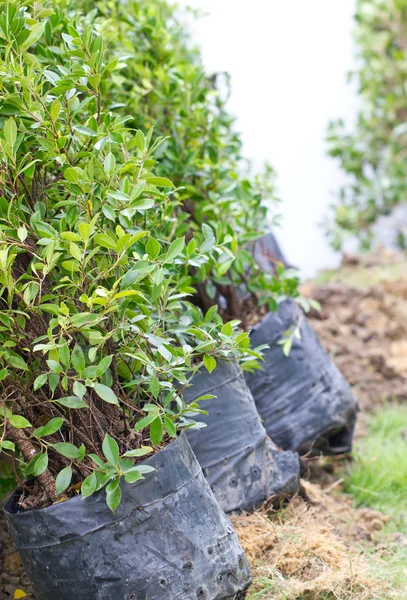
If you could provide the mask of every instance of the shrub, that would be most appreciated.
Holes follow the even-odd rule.
[[[159,174],[169,174],[177,189],[175,195],[180,204],[177,211],[179,223],[178,236],[187,235],[192,230],[197,236],[204,235],[208,244],[220,239],[229,239],[215,265],[206,263],[193,275],[199,291],[198,303],[206,309],[216,301],[225,317],[244,321],[248,312],[258,305],[265,305],[274,310],[281,299],[287,295],[297,296],[298,278],[292,273],[280,268],[277,274],[262,273],[251,256],[251,243],[265,232],[270,224],[277,221],[276,215],[272,216],[270,209],[276,202],[273,170],[268,166],[262,175],[249,176],[247,166],[241,155],[242,142],[234,127],[234,120],[226,109],[226,96],[218,75],[209,76],[204,70],[199,52],[194,46],[182,21],[182,13],[164,0],[130,0],[122,2],[96,3],[95,15],[104,17],[103,31],[120,46],[123,54],[128,53],[134,57],[116,76],[119,84],[115,89],[114,103],[125,105],[127,112],[132,114],[136,127],[147,131],[153,123],[157,133],[166,138],[159,151],[160,163],[157,167]],[[89,7],[85,1],[84,11]]]
[[[107,503],[113,511],[120,501],[120,478],[133,483],[149,470],[136,461],[174,438],[177,430],[194,425],[200,411],[197,403],[185,404],[181,390],[203,363],[212,372],[218,358],[259,356],[249,349],[248,335],[237,330],[237,322],[223,324],[214,307],[204,314],[187,299],[193,292],[191,272],[209,265],[216,273],[225,251],[232,257],[230,236],[221,229],[216,234],[204,224],[179,236],[179,198],[171,181],[158,172],[156,158],[165,141],[134,127],[134,115],[127,115],[117,99],[124,88],[121,74],[137,60],[104,32],[111,25],[62,2],[14,2],[3,3],[0,20],[0,66],[2,81],[0,93],[0,244],[1,436],[0,449],[11,454],[24,478],[34,475],[51,502],[68,497],[81,488],[83,498],[106,486]]]
[[[340,191],[339,201],[334,207],[333,223],[328,224],[328,234],[334,248],[339,249],[348,235],[358,236],[362,248],[368,248],[372,240],[371,228],[378,216],[388,214],[395,205],[406,200],[406,181],[407,162],[405,149],[407,132],[405,123],[407,114],[407,102],[405,90],[407,41],[404,33],[407,23],[407,0],[358,0],[356,19],[357,24],[355,36],[357,47],[358,70],[351,75],[357,81],[362,104],[354,131],[348,132],[342,120],[330,124],[328,136],[329,154],[338,160],[341,168],[347,174],[347,182]],[[401,236],[400,243],[404,241]]]

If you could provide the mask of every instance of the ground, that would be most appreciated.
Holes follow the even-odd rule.
[[[353,456],[349,458],[326,459],[311,463],[309,480],[303,482],[302,493],[277,512],[265,507],[251,515],[245,514],[233,518],[233,523],[251,563],[254,582],[248,593],[247,600],[406,600],[407,593],[407,426],[407,373],[407,268],[404,257],[382,254],[368,259],[347,259],[341,270],[322,274],[317,281],[304,286],[304,291],[321,302],[322,312],[310,315],[310,320],[324,345],[353,387],[361,406]],[[0,600],[22,596],[23,592],[30,593],[18,556],[7,539],[3,522],[0,517],[0,546],[3,550],[3,567],[0,571]]]
[[[308,283],[303,290],[321,303],[321,313],[310,314],[310,320],[321,341],[352,386],[361,408],[352,458],[323,459],[310,465],[310,476],[300,497],[295,498],[282,510],[274,512],[266,508],[253,514],[234,517],[233,522],[251,563],[254,581],[248,595],[248,600],[405,600],[407,596],[407,436],[407,401],[407,267],[404,257],[383,253],[367,259],[347,259],[340,271],[323,273],[316,282]]]

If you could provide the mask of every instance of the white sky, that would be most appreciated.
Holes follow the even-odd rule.
[[[181,0],[180,4],[201,8],[208,14],[193,25],[194,34],[201,47],[208,71],[229,71],[232,79],[232,93],[229,108],[238,118],[237,127],[242,133],[245,155],[257,165],[269,160],[277,171],[279,194],[281,198],[282,227],[277,232],[282,246],[289,260],[301,268],[304,276],[312,276],[317,269],[336,265],[339,259],[330,249],[319,224],[328,212],[328,207],[342,178],[334,162],[325,155],[326,148],[324,138],[328,121],[341,116],[351,122],[357,107],[355,93],[346,82],[346,72],[352,68],[353,51],[351,37],[354,0]]]

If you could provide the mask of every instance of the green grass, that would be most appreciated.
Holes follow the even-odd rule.
[[[320,284],[324,285],[332,282],[343,283],[352,286],[363,288],[378,284],[383,281],[393,281],[401,278],[405,278],[405,260],[392,264],[380,265],[380,264],[369,267],[363,265],[350,267],[344,266],[336,270],[325,270],[320,272],[314,280],[314,284]]]
[[[351,494],[357,507],[366,506],[380,511],[390,517],[382,537],[381,555],[384,560],[384,567],[378,575],[391,582],[395,590],[400,590],[400,600],[407,598],[407,407],[394,404],[384,409],[377,415],[371,419],[369,433],[359,444],[355,452],[355,460],[345,481],[345,492]]]
[[[357,506],[368,506],[381,511],[391,516],[391,521],[395,526],[400,527],[407,532],[407,406],[393,405],[385,409],[371,420],[369,433],[360,443],[355,453],[355,460],[345,481],[345,491],[350,492],[353,496]]]

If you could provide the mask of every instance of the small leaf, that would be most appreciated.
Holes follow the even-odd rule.
[[[110,237],[109,235],[105,234],[98,234],[94,236],[94,240],[96,244],[105,248],[110,249],[116,250],[116,244],[115,240]]]
[[[78,374],[80,374],[84,371],[85,367],[85,358],[83,352],[81,348],[78,344],[76,344],[72,353],[71,359],[73,367],[74,367]]]
[[[35,380],[33,386],[33,390],[35,391],[42,387],[46,382],[47,380],[47,374],[40,374]]]
[[[85,401],[83,401],[80,397],[72,396],[66,396],[68,397],[59,398],[54,401],[65,407],[75,409],[87,408],[88,406]]]
[[[115,168],[116,164],[116,160],[114,156],[111,152],[109,152],[106,157],[104,161],[104,171],[107,176],[110,176],[113,172]]]
[[[44,31],[46,22],[42,21],[33,25],[27,38],[20,46],[21,50],[26,50],[37,41],[39,40],[42,35]]]
[[[168,179],[163,177],[148,177],[147,180],[148,183],[154,185],[158,187],[168,187],[173,188],[175,187],[173,183]]]
[[[156,414],[152,413],[138,421],[134,427],[134,430],[137,431],[142,429],[146,427],[151,424],[154,419],[156,418]]]
[[[118,406],[119,404],[117,397],[113,390],[105,385],[98,383],[94,385],[94,389],[98,396],[105,401],[111,404],[114,404]]]
[[[160,389],[160,383],[158,378],[154,375],[150,377],[149,387],[151,392],[154,398],[157,399]]]
[[[13,426],[18,429],[20,429],[28,427],[32,427],[31,423],[24,417],[17,415],[11,415],[7,418]]]
[[[72,476],[72,469],[70,465],[63,469],[59,472],[56,478],[56,491],[58,495],[68,488],[71,482]]]
[[[171,261],[182,252],[185,246],[185,238],[178,238],[172,242],[167,253],[165,261],[167,262]]]
[[[154,450],[150,447],[148,446],[143,446],[140,448],[128,451],[122,456],[127,457],[139,457],[144,456],[152,452]]]
[[[125,479],[126,483],[133,483],[137,481],[137,480],[144,479],[143,475],[140,472],[137,467],[128,470],[125,475],[124,479]]]
[[[33,431],[32,436],[35,437],[43,437],[51,435],[59,430],[62,426],[64,422],[64,418],[53,418],[44,426],[38,428]]]
[[[153,444],[157,445],[161,442],[163,435],[163,429],[161,419],[160,417],[156,417],[152,423],[151,422],[150,431],[150,438],[153,443]]]
[[[28,597],[28,594],[24,592],[24,591],[20,589],[16,589],[14,593],[14,594],[13,598],[16,600],[16,599],[20,599]]]
[[[36,477],[44,473],[48,466],[48,454],[46,453],[42,453],[37,459],[34,466],[33,473]]]
[[[107,505],[112,512],[114,513],[119,505],[121,500],[121,490],[119,485],[118,487],[117,487],[111,491],[107,489],[106,492],[106,501]]]
[[[77,381],[75,381],[73,385],[73,390],[74,394],[80,398],[84,398],[82,397],[86,394],[87,390],[86,386],[85,386],[81,383]]]
[[[97,478],[95,472],[93,472],[82,482],[81,491],[82,497],[85,498],[90,496],[96,491],[97,485]]]
[[[119,448],[117,442],[108,434],[106,434],[102,444],[103,453],[105,457],[112,466],[117,466],[119,462]]]
[[[213,373],[212,372],[216,367],[217,363],[215,359],[212,356],[208,355],[204,355],[203,361],[205,366],[209,373]]]
[[[110,355],[102,358],[100,362],[98,363],[97,368],[97,376],[100,377],[104,374],[109,367],[112,361],[112,355]]]
[[[70,443],[66,442],[59,442],[61,443],[56,443],[51,446],[59,453],[67,458],[73,459],[77,459],[81,458],[81,450],[74,445]]]
[[[167,432],[170,436],[175,438],[176,436],[176,428],[172,421],[166,416],[164,416],[164,426]]]
[[[55,374],[58,374],[62,372],[62,368],[60,364],[54,360],[46,360],[47,364],[51,372]]]

